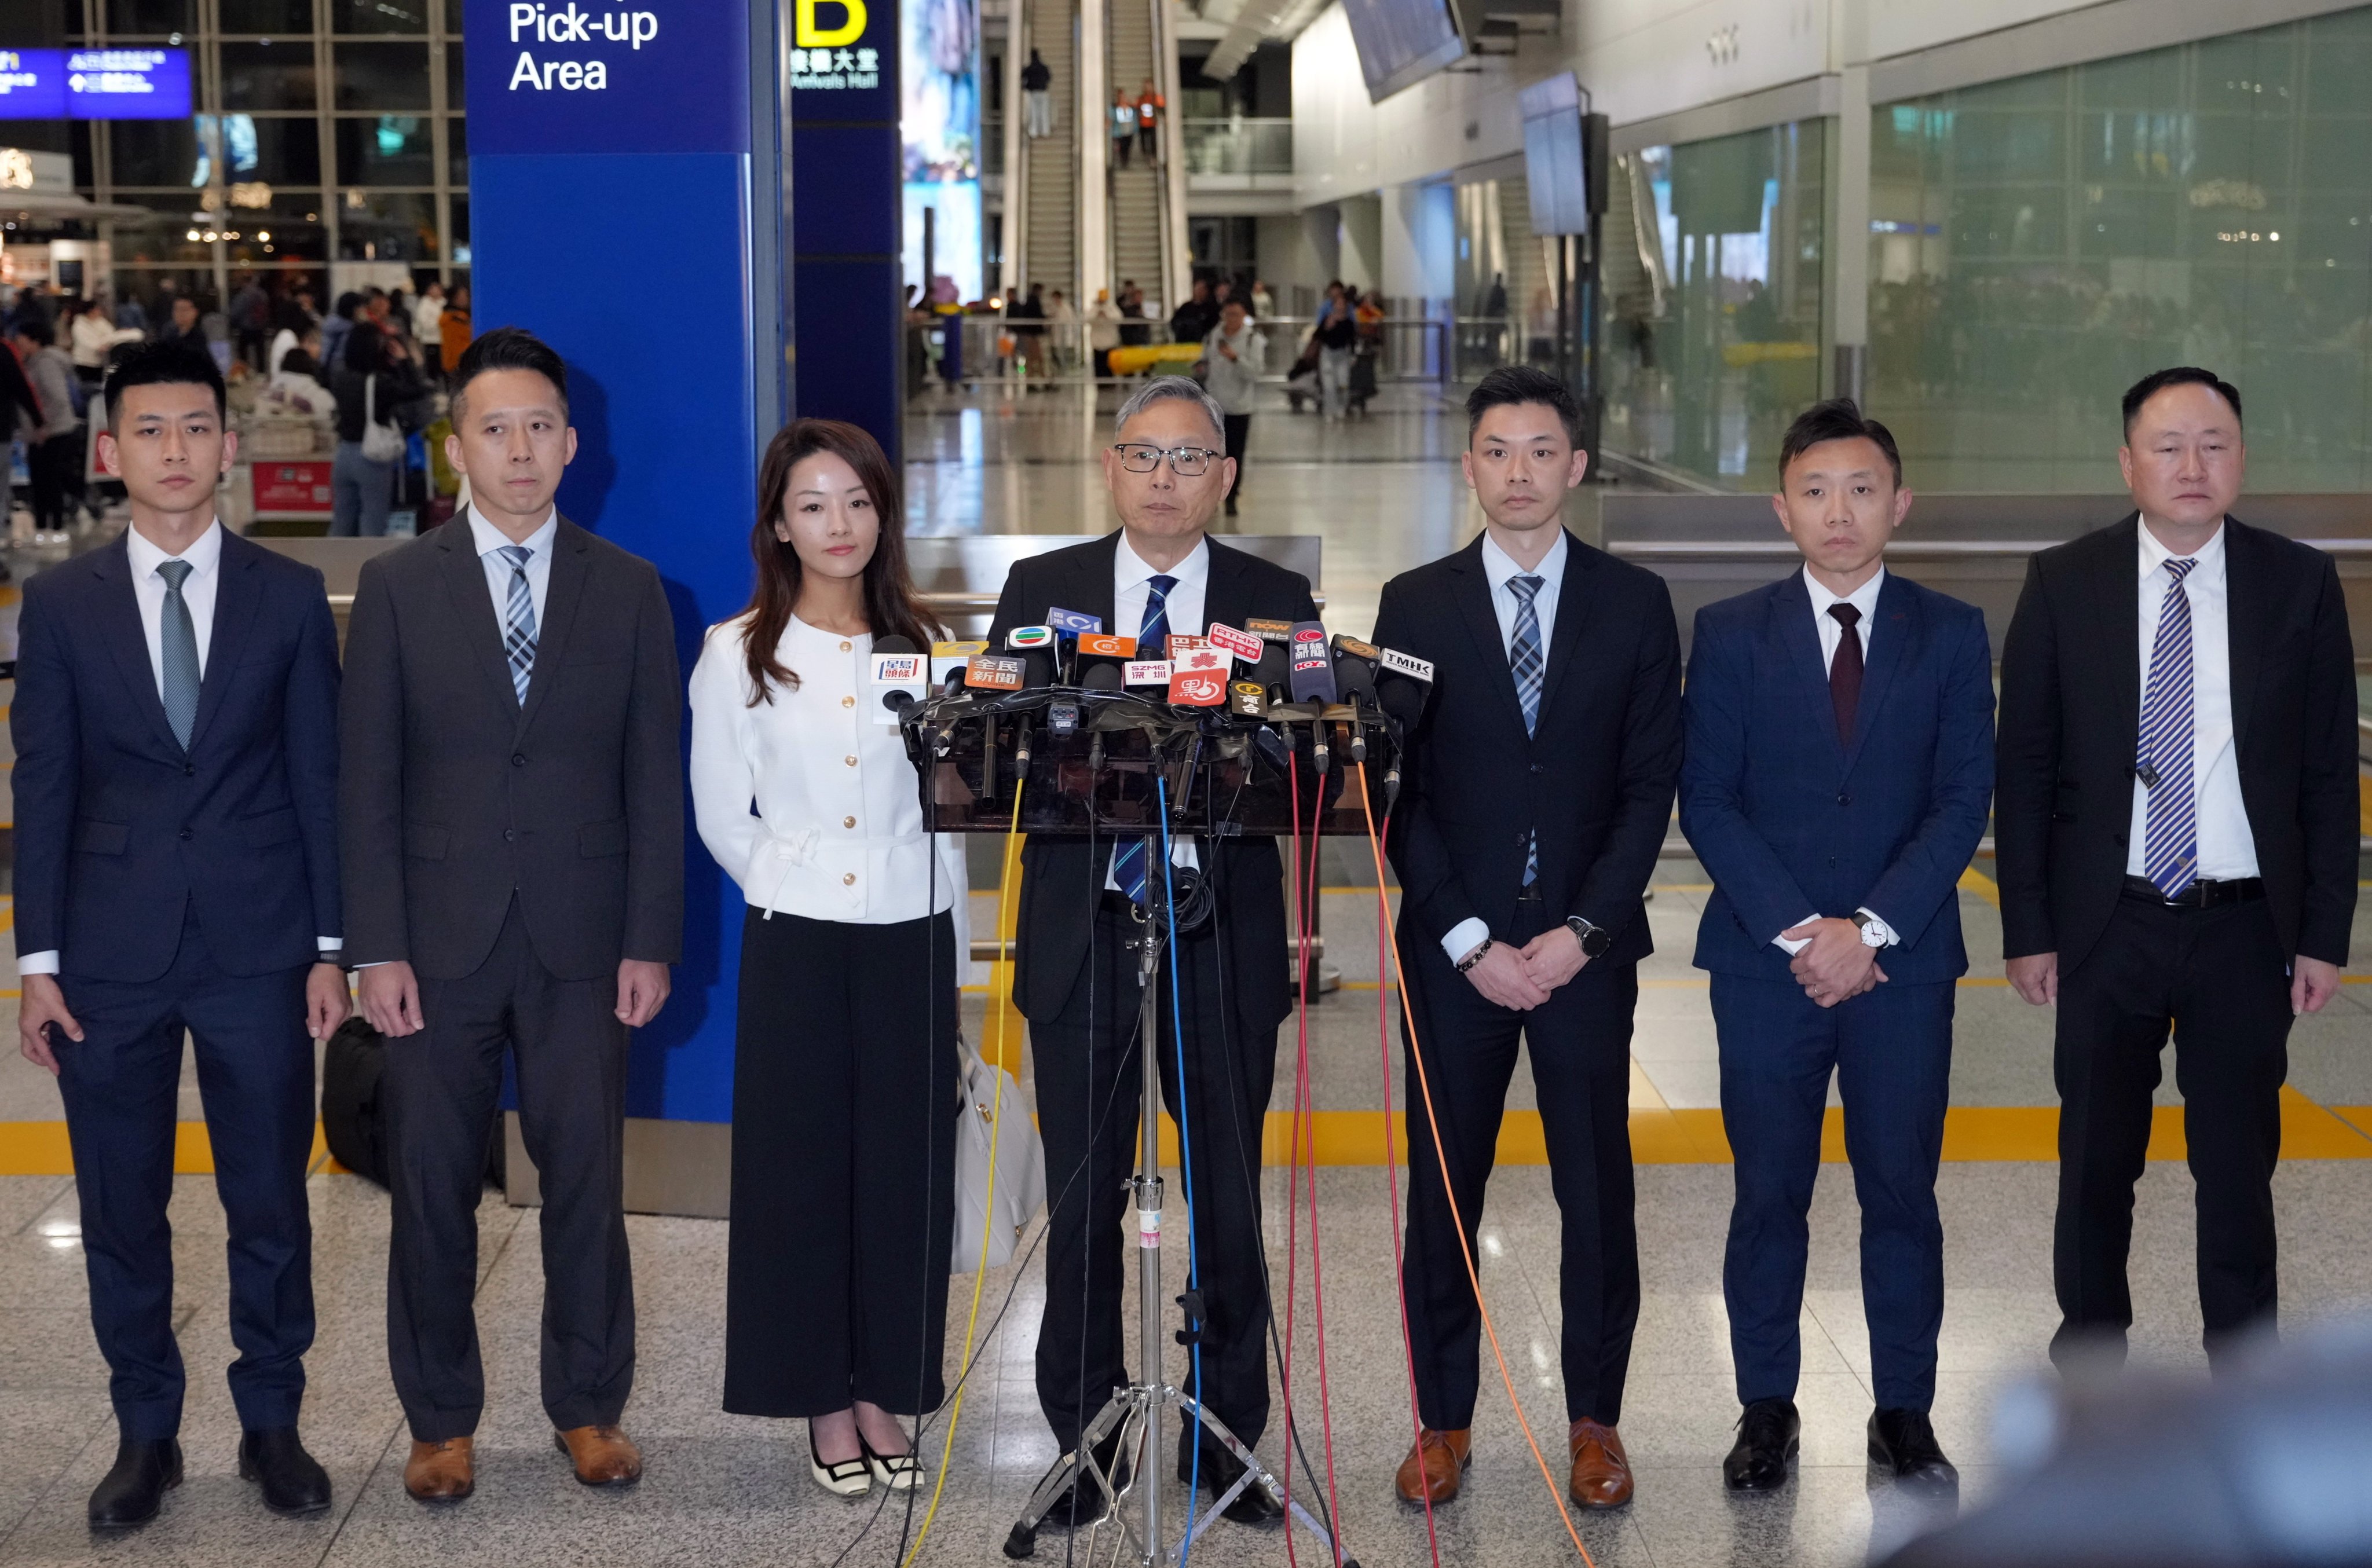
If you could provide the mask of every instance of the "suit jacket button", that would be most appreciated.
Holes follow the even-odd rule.
[[[195,770],[193,762],[185,762],[184,771],[185,776],[194,776]]]
[[[1543,764],[1535,761],[1529,765],[1529,772],[1533,774],[1540,774],[1545,772]]]
[[[843,885],[853,885],[856,878],[855,873],[848,873],[843,875]]]
[[[178,837],[183,841],[190,841],[193,836],[192,830],[185,827],[180,830]]]
[[[529,760],[522,754],[514,754],[511,760],[511,764],[515,767],[524,767]]]
[[[1836,802],[1842,807],[1850,806],[1850,796],[1846,793],[1839,793],[1836,797]]]
[[[503,837],[506,842],[515,841],[515,833],[513,830],[507,828],[504,830]]]

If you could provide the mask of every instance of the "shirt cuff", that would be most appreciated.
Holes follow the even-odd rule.
[[[1790,939],[1783,935],[1773,937],[1773,943],[1792,956],[1801,951],[1809,943],[1809,938]],[[1821,918],[1816,911],[1802,918],[1796,925],[1808,924]]]
[[[60,950],[51,949],[18,956],[17,964],[20,974],[57,975],[60,971]]]
[[[1868,929],[1880,936],[1882,946],[1889,947],[1898,945],[1901,939],[1898,933],[1873,911],[1862,905],[1856,912],[1868,917]]]
[[[343,953],[343,939],[339,937],[317,936],[317,945],[320,955],[326,959],[334,958]]]
[[[1478,917],[1469,917],[1457,924],[1442,939],[1441,946],[1453,966],[1460,961],[1478,946],[1490,938],[1488,924]]]

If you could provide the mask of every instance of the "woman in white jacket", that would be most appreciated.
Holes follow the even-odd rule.
[[[851,424],[803,418],[775,436],[761,463],[756,587],[748,611],[710,630],[691,680],[692,796],[700,837],[747,900],[739,970],[724,1409],[737,1413],[808,1419],[812,1475],[830,1492],[857,1497],[876,1485],[910,1490],[921,1479],[905,1418],[934,1411],[944,1399],[942,1359],[952,1229],[959,964],[966,958],[964,865],[959,838],[924,833],[915,772],[869,678],[876,639],[901,635],[926,656],[933,631],[907,571],[898,478],[872,436]]]

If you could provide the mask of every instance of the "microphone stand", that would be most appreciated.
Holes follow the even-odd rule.
[[[1192,1495],[1187,1498],[1191,1537],[1200,1537],[1246,1487],[1258,1484],[1283,1504],[1284,1488],[1256,1453],[1198,1400],[1164,1380],[1162,1263],[1165,1186],[1159,1161],[1160,1075],[1158,982],[1169,926],[1166,876],[1148,875],[1145,899],[1139,906],[1139,1037],[1141,1087],[1138,1167],[1129,1184],[1136,1214],[1140,1345],[1136,1381],[1117,1389],[1084,1429],[1076,1448],[1061,1456],[1039,1483],[1002,1548],[1006,1558],[1022,1561],[1033,1556],[1038,1528],[1048,1512],[1073,1486],[1091,1484],[1104,1495],[1103,1512],[1093,1523],[1085,1559],[1091,1568],[1098,1557],[1094,1533],[1112,1522],[1122,1530],[1108,1562],[1135,1562],[1139,1568],[1165,1568],[1181,1554],[1167,1543],[1163,1509],[1166,1414],[1172,1409],[1192,1419],[1244,1467],[1235,1482],[1197,1520]],[[1331,1534],[1297,1499],[1291,1501],[1287,1529],[1296,1521],[1316,1537],[1331,1560],[1335,1548]],[[1143,839],[1148,872],[1166,864],[1157,830]],[[1193,1327],[1178,1331],[1178,1342],[1191,1346],[1203,1331],[1198,1311]],[[1113,1463],[1108,1467],[1098,1458],[1098,1446],[1115,1435]],[[1130,1458],[1124,1481],[1119,1476],[1123,1455]],[[1356,1560],[1345,1558],[1343,1568],[1359,1568]]]

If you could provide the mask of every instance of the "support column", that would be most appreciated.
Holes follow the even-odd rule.
[[[1831,217],[1823,270],[1826,321],[1831,346],[1826,393],[1865,401],[1867,376],[1871,136],[1868,66],[1858,63],[1846,64],[1841,72],[1837,118],[1828,166]]]
[[[1078,170],[1076,205],[1078,226],[1079,298],[1091,302],[1099,291],[1113,288],[1107,170],[1112,120],[1108,70],[1104,0],[1078,0],[1076,50]],[[1170,308],[1173,302],[1164,301],[1163,309]]]

